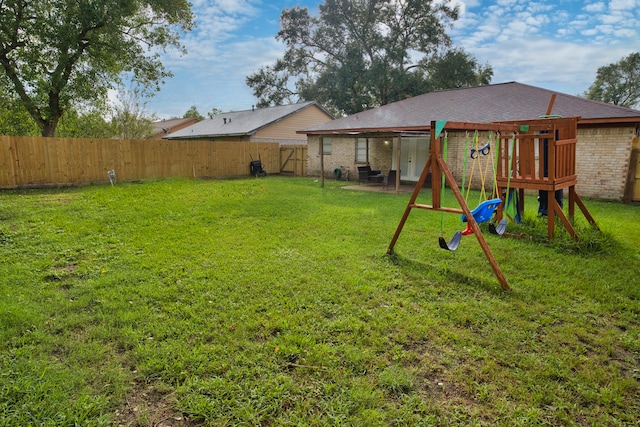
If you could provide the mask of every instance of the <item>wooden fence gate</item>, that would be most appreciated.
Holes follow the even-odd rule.
[[[280,148],[280,173],[296,176],[306,176],[307,168],[307,145],[282,145]]]

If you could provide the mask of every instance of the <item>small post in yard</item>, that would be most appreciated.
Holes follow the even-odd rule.
[[[109,179],[112,186],[114,186],[115,180],[116,182],[116,177],[115,170],[109,170],[107,173]]]

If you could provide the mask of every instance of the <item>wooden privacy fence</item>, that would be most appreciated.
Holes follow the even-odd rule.
[[[70,185],[108,181],[107,171],[114,170],[119,181],[176,177],[206,178],[250,175],[249,166],[251,160],[261,160],[264,168],[268,173],[277,173],[280,169],[280,147],[278,143],[264,142],[203,141],[195,140],[123,140],[0,136],[0,188],[55,185]]]

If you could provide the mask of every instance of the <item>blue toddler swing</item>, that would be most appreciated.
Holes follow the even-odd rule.
[[[498,198],[492,198],[494,199],[485,200],[472,210],[471,213],[477,223],[483,223],[491,220],[496,210],[502,202],[502,199]],[[506,219],[502,219],[496,227],[493,223],[489,223],[489,229],[492,234],[502,235],[506,229],[507,222]],[[467,223],[467,228],[460,234],[465,235],[472,234],[473,232],[468,222],[465,214],[462,214],[462,221]]]

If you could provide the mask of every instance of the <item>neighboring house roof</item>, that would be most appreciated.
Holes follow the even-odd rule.
[[[557,94],[550,114],[568,117],[581,116],[579,124],[594,123],[603,123],[640,122],[640,111],[582,98],[515,82],[432,92],[410,98],[302,130],[300,133],[314,134],[331,133],[354,133],[370,131],[399,130],[427,130],[431,121],[442,120],[457,122],[488,123],[502,121],[533,119],[545,114],[553,94]]]
[[[153,133],[155,136],[160,138],[164,136],[175,132],[185,127],[198,122],[200,120],[197,118],[174,118],[172,119],[168,119],[162,120],[152,123]]]
[[[312,106],[318,107],[331,118],[335,117],[315,101],[308,101],[308,102],[233,112],[221,113],[211,118],[197,123],[189,127],[176,132],[164,138],[169,139],[184,139],[210,137],[223,137],[252,135],[264,127],[269,126],[290,116]]]

